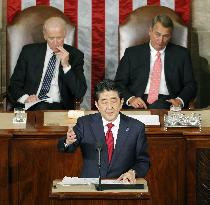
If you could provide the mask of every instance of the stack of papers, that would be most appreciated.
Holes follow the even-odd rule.
[[[83,178],[73,177],[69,177],[65,176],[61,182],[58,184],[65,185],[87,185],[94,184],[98,183],[98,178]]]
[[[59,184],[64,186],[73,185],[83,185],[98,184],[99,180],[98,178],[83,178],[73,177],[69,177],[65,176],[61,182]],[[104,184],[129,184],[129,182],[126,182],[118,181],[115,179],[113,180],[102,180],[101,183]]]
[[[128,116],[138,120],[145,124],[146,125],[160,125],[159,115],[128,115]]]
[[[25,110],[27,110],[34,105],[40,102],[45,101],[47,100],[45,99],[41,99],[43,100],[38,100],[34,102],[25,103]]]

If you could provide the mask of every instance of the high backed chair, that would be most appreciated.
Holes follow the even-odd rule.
[[[130,14],[125,22],[119,26],[119,53],[120,59],[124,54],[125,48],[144,43],[149,41],[149,36],[148,34],[152,19],[157,15],[160,14],[167,14],[172,19],[174,23],[174,27],[173,36],[171,40],[174,43],[182,46],[187,47],[188,43],[188,28],[182,24],[182,20],[175,11],[167,7],[161,6],[145,6],[139,8],[135,10]]]
[[[74,45],[75,37],[75,27],[64,14],[64,13],[56,8],[49,6],[39,5],[41,6],[34,6],[27,8],[22,11],[16,16],[11,24],[7,26],[7,85],[14,70],[18,57],[23,46],[27,44],[45,42],[42,31],[44,22],[48,18],[54,16],[58,16],[62,18],[66,21],[67,25],[67,32],[66,36],[65,43],[72,45]]]

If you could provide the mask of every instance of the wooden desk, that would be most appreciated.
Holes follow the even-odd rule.
[[[14,138],[11,142],[11,162],[10,160],[11,167],[11,171],[12,205],[16,205],[18,201],[19,205],[36,205],[40,204],[49,205],[49,187],[53,179],[58,178],[62,178],[65,176],[79,176],[81,168],[82,162],[82,158],[80,150],[71,155],[66,153],[62,153],[57,150],[57,139],[62,136],[54,133],[31,132],[29,133],[22,133],[20,136],[19,133],[14,133]]]
[[[82,156],[79,149],[74,154],[64,153],[60,153],[57,149],[57,140],[66,134],[67,126],[43,126],[43,118],[44,114],[41,110],[36,112],[29,112],[28,120],[26,128],[21,130],[18,129],[0,130],[0,155],[4,157],[0,157],[0,186],[0,202],[4,205],[29,205],[35,205],[40,204],[49,205],[49,187],[53,179],[60,178],[67,176],[79,176],[82,164]],[[149,153],[151,161],[151,167],[146,177],[150,190],[152,204],[159,205],[196,205],[196,193],[201,193],[202,185],[208,184],[209,175],[201,164],[202,156],[205,156],[205,163],[207,169],[210,159],[209,153],[210,145],[210,128],[204,128],[201,132],[196,128],[175,128],[165,131],[162,125],[163,115],[167,111],[152,111],[152,114],[161,114],[161,126],[149,127],[146,128],[146,133],[149,145]],[[197,199],[201,200],[210,195],[206,190],[204,196],[200,194]]]
[[[0,131],[0,204],[3,205],[10,205],[9,200],[9,141],[12,136],[12,134],[7,131]]]
[[[82,164],[81,152],[79,150],[73,154],[59,152],[56,147],[58,138],[66,134],[67,128],[66,126],[43,126],[43,112],[36,112],[36,119],[35,132],[14,132],[13,135],[11,155],[12,175],[12,195],[13,205],[18,201],[22,205],[32,204],[30,205],[42,204],[49,205],[48,190],[51,181],[56,178],[61,178],[65,176],[79,176],[80,169]],[[181,131],[164,131],[164,129],[160,127],[150,127],[146,129],[149,145],[149,152],[151,160],[151,168],[146,178],[151,189],[151,199],[155,205],[183,205],[185,198],[185,179],[184,181],[185,173],[184,159],[185,153],[185,140]],[[27,194],[25,190],[29,190]]]
[[[113,205],[134,205],[132,204],[139,205],[151,205],[150,200],[150,196],[147,185],[146,181],[144,179],[140,179],[139,178],[138,183],[143,183],[146,187],[142,190],[116,190],[96,191],[94,185],[75,185],[66,187],[56,184],[60,181],[55,181],[54,180],[53,185],[50,189],[50,196],[49,194],[50,201],[50,205],[67,205],[74,204],[81,205],[85,204],[90,205]]]
[[[187,204],[191,205],[210,204],[210,197],[209,199],[210,193],[210,131],[204,131],[200,133],[196,133],[186,132],[182,134],[184,134],[186,139],[187,153],[187,158],[185,166],[187,170],[186,169],[187,176],[186,174],[187,196]]]
[[[19,129],[18,126],[17,126],[13,128],[0,130],[0,204],[3,205],[10,205],[11,203],[11,189],[10,191],[11,185],[11,180],[10,182],[11,176],[10,168],[11,163],[10,158],[11,150],[12,150],[10,146],[13,138],[13,133],[14,131],[21,132],[27,129],[28,130],[34,130],[35,120],[35,114],[31,112],[29,114],[28,112],[27,120],[26,129]],[[1,112],[1,123],[4,123],[4,118],[2,117],[5,113],[7,115],[9,114],[5,112]]]

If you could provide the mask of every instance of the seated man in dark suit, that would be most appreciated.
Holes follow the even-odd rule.
[[[167,15],[158,15],[153,20],[149,32],[150,42],[140,45],[128,48],[126,50],[120,62],[116,75],[115,80],[121,91],[125,100],[125,105],[129,108],[157,109],[162,108],[168,109],[170,105],[188,107],[189,101],[196,97],[196,83],[193,74],[190,55],[186,48],[173,44],[169,42],[172,36],[173,28],[173,22]]]
[[[84,162],[83,169],[80,177],[94,178],[98,177],[98,158],[97,147],[99,144],[102,148],[101,155],[101,178],[117,178],[120,180],[129,181],[134,184],[135,180],[135,177],[144,177],[149,169],[149,158],[147,152],[147,143],[145,135],[145,129],[144,124],[137,120],[124,115],[120,113],[123,103],[123,99],[114,82],[110,80],[104,80],[96,85],[95,94],[95,104],[98,109],[99,113],[89,115],[78,118],[77,123],[73,129],[70,129],[65,137],[59,140],[58,145],[59,150],[67,152],[72,152],[80,145],[83,154]]]
[[[69,45],[64,44],[64,40],[66,33],[66,23],[61,17],[51,17],[45,21],[43,28],[43,32],[46,43],[30,44],[23,47],[11,78],[8,90],[9,96],[14,103],[19,103],[23,105],[27,103],[39,102],[30,108],[30,110],[51,109],[74,109],[74,102],[76,98],[82,98],[85,94],[87,87],[83,71],[84,55],[81,51]],[[43,100],[45,101],[38,102],[38,101]]]

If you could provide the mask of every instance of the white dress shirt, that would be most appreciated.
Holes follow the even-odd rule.
[[[159,51],[160,53],[161,60],[162,64],[161,77],[160,81],[159,94],[168,95],[169,95],[168,89],[167,89],[165,77],[164,63],[165,55],[165,48]],[[144,94],[148,94],[149,92],[151,77],[151,76],[153,69],[155,61],[156,60],[158,51],[157,51],[151,46],[151,42],[150,45],[150,72],[148,81]]]
[[[116,144],[118,132],[119,128],[120,120],[120,114],[119,114],[116,120],[111,123],[114,125],[111,130],[113,134],[114,142],[114,149]],[[102,117],[103,124],[104,128],[104,130],[105,136],[108,130],[107,124],[109,123],[111,122],[109,122]]]

